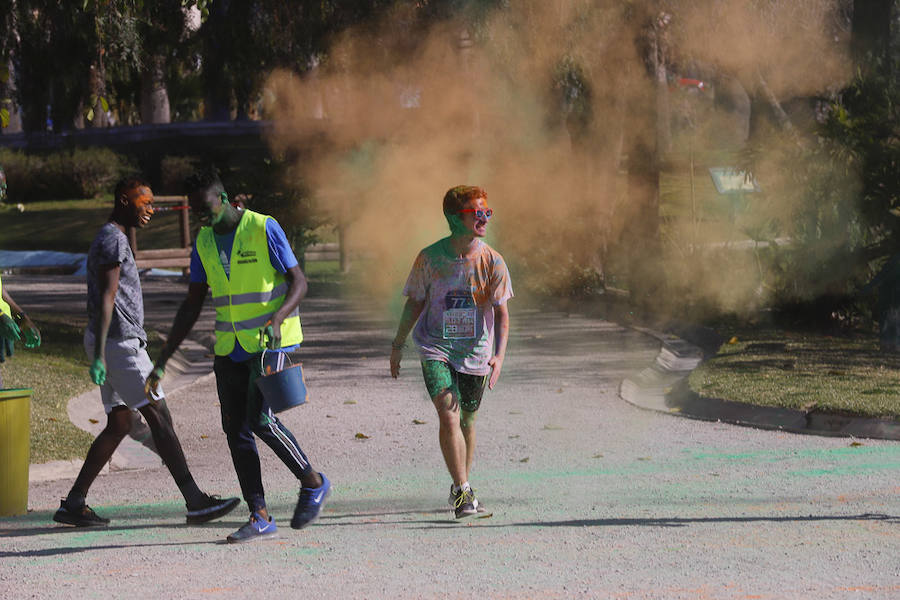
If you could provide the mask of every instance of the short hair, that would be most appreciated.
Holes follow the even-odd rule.
[[[448,216],[459,213],[469,202],[481,198],[487,200],[487,193],[483,188],[476,186],[468,186],[463,185],[456,186],[447,191],[443,199],[443,212],[445,216]]]
[[[189,196],[197,192],[206,190],[212,187],[219,187],[225,189],[215,169],[209,169],[197,172],[185,179],[184,184],[185,195]]]
[[[131,175],[122,178],[117,183],[114,189],[114,203],[118,202],[119,198],[126,194],[130,190],[137,187],[151,187],[149,183],[142,177],[135,175]]]

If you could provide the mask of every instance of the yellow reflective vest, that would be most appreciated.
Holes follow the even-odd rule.
[[[226,274],[220,259],[212,228],[208,226],[201,228],[196,241],[197,251],[206,273],[216,313],[215,331],[216,339],[214,350],[217,356],[227,356],[232,352],[236,340],[249,353],[261,352],[259,331],[283,303],[288,289],[286,277],[272,266],[269,256],[265,222],[272,217],[245,210],[235,233],[230,262],[230,279]],[[286,347],[298,344],[303,340],[299,312],[295,309],[281,324],[281,346]]]
[[[10,306],[2,298],[2,280],[0,280],[0,312],[9,316],[13,317]]]

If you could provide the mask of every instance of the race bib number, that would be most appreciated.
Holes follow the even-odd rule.
[[[443,339],[470,339],[476,337],[476,327],[477,311],[470,293],[463,291],[449,292],[445,298],[445,310],[443,314]]]

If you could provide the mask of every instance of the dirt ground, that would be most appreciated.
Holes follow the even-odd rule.
[[[109,473],[98,478],[87,501],[112,522],[108,529],[84,530],[55,525],[50,518],[72,479],[32,483],[27,516],[0,519],[0,598],[259,598],[291,596],[338,598],[807,598],[900,598],[900,443],[799,435],[690,420],[635,408],[617,396],[621,379],[655,359],[660,343],[646,335],[602,320],[511,306],[513,330],[501,382],[486,397],[478,419],[478,450],[471,480],[493,517],[456,522],[446,501],[449,483],[437,444],[437,420],[425,393],[416,357],[408,350],[399,381],[388,376],[391,316],[358,308],[327,294],[314,294],[301,306],[306,340],[300,352],[310,390],[310,403],[282,414],[315,465],[332,479],[335,490],[319,522],[299,532],[288,527],[298,484],[268,448],[261,448],[267,497],[281,536],[247,545],[226,545],[223,538],[247,520],[244,506],[219,521],[203,526],[185,526],[183,501],[164,467]],[[210,374],[170,395],[169,402],[189,462],[200,486],[213,494],[240,495],[219,422],[214,380]],[[33,306],[75,293],[78,284],[20,277],[3,278],[21,304]],[[154,306],[147,323],[169,323],[183,285],[167,282],[144,286]]]

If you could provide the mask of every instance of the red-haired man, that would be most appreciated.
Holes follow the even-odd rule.
[[[449,501],[455,510],[456,519],[484,512],[469,483],[475,445],[475,420],[485,386],[492,389],[500,376],[506,350],[509,328],[508,300],[513,296],[509,272],[501,255],[482,241],[493,212],[487,205],[487,194],[482,188],[474,186],[457,186],[447,191],[443,201],[443,211],[450,228],[450,235],[422,250],[416,258],[403,292],[407,299],[392,347],[390,365],[392,377],[398,378],[405,339],[414,327],[413,339],[419,353],[426,387],[439,416],[439,438],[441,450],[453,482]]]

